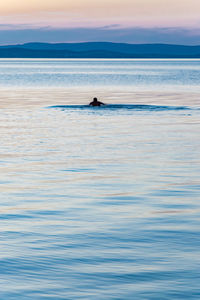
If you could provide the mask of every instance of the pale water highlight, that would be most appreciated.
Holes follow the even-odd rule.
[[[1,238],[0,261],[0,299],[131,299],[137,300],[200,299],[199,279],[200,241],[199,235],[200,191],[200,138],[200,95],[199,90],[200,66],[199,61],[132,60],[128,61],[74,60],[0,60],[0,131],[1,135],[0,154],[0,230]],[[103,107],[89,107],[88,104],[94,96],[109,105]],[[156,73],[156,79],[153,84],[152,72]],[[139,83],[137,78],[144,75]],[[79,76],[82,71],[85,75]],[[143,75],[138,71],[142,69]]]

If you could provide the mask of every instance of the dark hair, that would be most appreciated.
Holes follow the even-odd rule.
[[[97,101],[97,100],[96,96],[94,99],[93,97],[93,101]]]

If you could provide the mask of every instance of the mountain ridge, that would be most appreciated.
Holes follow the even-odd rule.
[[[192,46],[185,45],[163,44],[133,44],[123,43],[101,42],[94,42],[72,43],[48,43],[32,42],[34,43],[29,43],[13,45],[6,45],[0,46],[0,58],[127,58],[196,58],[200,58],[200,45]]]

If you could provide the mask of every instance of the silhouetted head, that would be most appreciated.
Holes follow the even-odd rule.
[[[88,105],[94,106],[98,106],[105,105],[105,104],[97,100],[99,99],[95,98],[97,97],[93,98],[93,101]]]

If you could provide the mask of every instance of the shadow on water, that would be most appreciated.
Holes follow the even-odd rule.
[[[97,107],[95,107],[87,105],[60,105],[50,106],[47,108],[52,108],[56,109],[72,111],[78,110],[95,111],[116,111],[120,110],[127,111],[133,110],[144,111],[169,111],[186,110],[190,110],[191,108],[184,106],[170,106],[154,105],[134,104],[108,104],[103,106]]]

